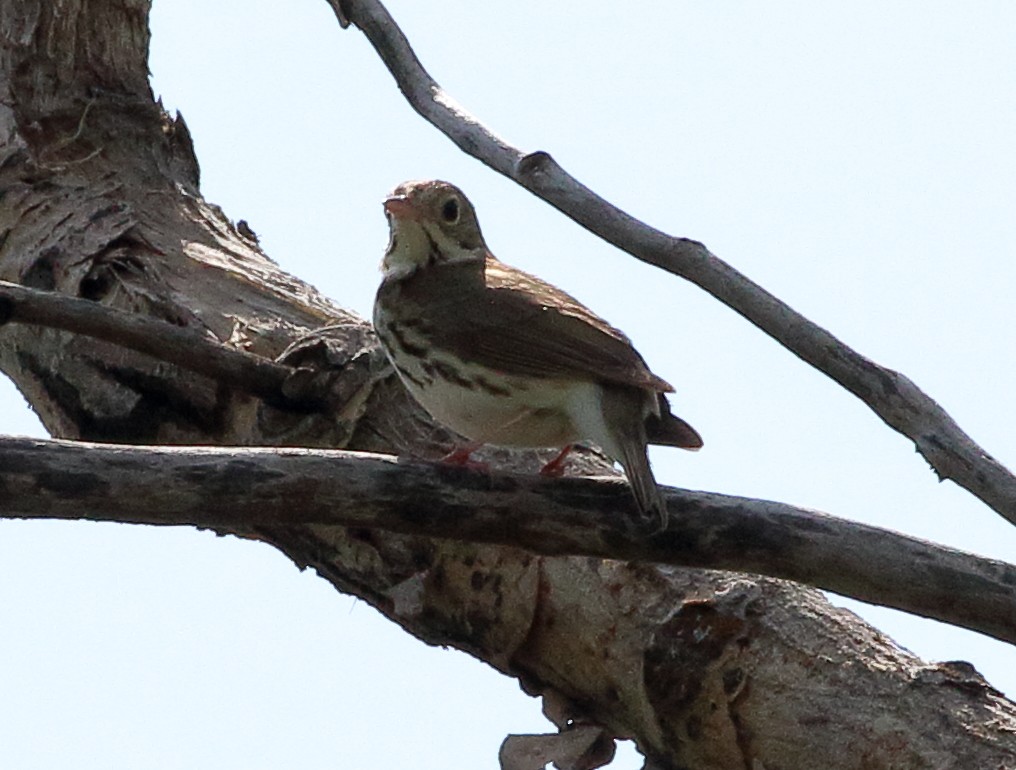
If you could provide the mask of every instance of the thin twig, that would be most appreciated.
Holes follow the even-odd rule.
[[[465,152],[523,186],[595,234],[641,260],[691,281],[730,307],[810,365],[817,368],[866,403],[889,426],[911,439],[941,479],[950,479],[975,495],[1002,516],[1016,525],[1016,477],[974,442],[934,400],[905,376],[869,360],[716,257],[700,242],[668,235],[645,224],[607,202],[562,169],[546,152],[526,153],[503,140],[452,100],[424,69],[401,30],[378,0],[327,0],[340,20],[355,25],[365,34],[391,73],[411,106]]]
[[[146,447],[0,437],[0,518],[76,519],[237,529],[322,524],[376,528],[406,533],[520,547],[542,555],[579,555],[754,573],[793,580],[974,630],[1016,644],[1016,567],[887,531],[779,503],[669,488],[670,525],[664,533],[648,538],[624,526],[634,512],[628,486],[615,478],[546,479],[537,475],[489,475],[462,468],[398,460],[391,456],[331,450],[199,447]]]

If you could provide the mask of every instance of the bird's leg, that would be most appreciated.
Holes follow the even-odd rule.
[[[573,448],[573,444],[568,444],[561,450],[557,456],[543,466],[539,473],[542,476],[557,478],[563,475],[566,464],[567,457]]]
[[[443,464],[464,467],[474,470],[481,471],[488,471],[489,467],[487,463],[471,460],[471,454],[479,449],[483,446],[483,442],[471,442],[458,446],[439,460]]]
[[[461,466],[480,471],[489,471],[489,466],[485,463],[471,460],[470,455],[487,443],[498,444],[497,439],[499,434],[522,420],[532,416],[533,410],[529,409],[524,409],[493,430],[486,432],[483,441],[473,441],[457,447],[439,461],[445,464]],[[555,475],[555,470],[551,469],[547,475]],[[558,460],[563,460],[563,456],[567,453],[567,449]],[[560,475],[561,471],[557,471],[556,475]]]

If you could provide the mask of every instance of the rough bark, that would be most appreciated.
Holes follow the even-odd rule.
[[[385,369],[366,325],[272,263],[248,234],[199,197],[197,163],[183,119],[165,115],[147,85],[148,2],[141,0],[0,0],[0,234],[0,279],[60,292],[191,328],[227,346],[319,370],[337,378],[331,410],[309,411],[267,401],[113,343],[27,324],[0,327],[0,367],[20,386],[53,436],[120,443],[183,443],[318,446],[430,456],[448,438],[412,404]],[[244,526],[219,529],[275,544],[299,565],[310,565],[340,590],[355,593],[425,642],[457,646],[517,678],[532,694],[543,694],[558,725],[589,720],[603,725],[608,735],[634,737],[654,768],[779,768],[1002,767],[1016,765],[1016,709],[963,664],[926,666],[849,613],[833,609],[817,592],[781,581],[578,557],[539,557],[519,549],[324,525]],[[537,459],[531,455],[495,457],[507,469],[533,468]]]

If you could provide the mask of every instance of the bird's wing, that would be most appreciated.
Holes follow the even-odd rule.
[[[664,392],[674,390],[668,383],[651,372],[626,335],[603,320],[571,296],[534,276],[506,265],[489,256],[483,271],[464,265],[433,266],[411,281],[435,281],[431,286],[417,285],[411,295],[429,297],[420,309],[426,325],[457,355],[503,373],[547,378],[576,377]]]

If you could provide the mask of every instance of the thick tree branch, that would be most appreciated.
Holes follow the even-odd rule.
[[[424,69],[401,30],[378,0],[327,0],[343,24],[355,24],[369,39],[412,107],[465,152],[523,186],[589,230],[634,257],[691,281],[727,305],[810,365],[818,369],[866,403],[890,427],[911,439],[941,479],[950,479],[972,493],[1009,521],[1016,524],[1016,477],[968,436],[940,406],[904,375],[870,361],[711,253],[703,244],[686,238],[672,237],[621,211],[568,174],[545,152],[526,153],[503,140],[457,104]]]
[[[666,532],[648,539],[625,528],[631,502],[626,486],[617,479],[568,478],[550,481],[537,475],[487,475],[440,465],[400,462],[391,456],[339,451],[206,448],[133,447],[0,437],[0,515],[7,517],[78,519],[225,528],[323,524],[382,529],[404,533],[520,547],[545,556],[578,555],[755,573],[802,582],[875,604],[892,607],[975,630],[1016,644],[1016,567],[876,528],[773,502],[682,490],[668,491],[672,523]]]

